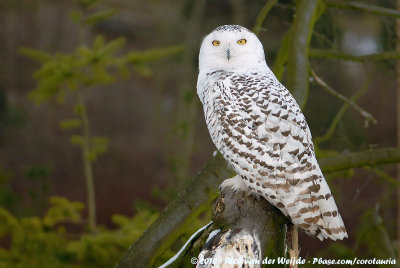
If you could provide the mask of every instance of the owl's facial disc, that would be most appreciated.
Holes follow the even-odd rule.
[[[200,50],[199,61],[199,67],[200,71],[224,70],[229,71],[238,71],[265,68],[266,65],[264,53],[262,45],[254,33],[243,27],[235,25],[226,25],[217,28],[207,36],[204,39]]]

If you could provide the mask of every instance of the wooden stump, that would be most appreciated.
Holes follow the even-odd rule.
[[[253,195],[248,196],[243,191],[233,192],[232,188],[228,187],[222,191],[214,206],[212,218],[213,218],[213,224],[201,237],[185,255],[182,260],[181,264],[188,264],[189,259],[193,262],[193,257],[197,257],[197,267],[260,267],[264,258],[267,257],[270,259],[285,256],[285,241],[287,220],[282,213],[263,198],[256,199]],[[209,237],[213,231],[214,236]],[[217,233],[218,229],[222,230]]]

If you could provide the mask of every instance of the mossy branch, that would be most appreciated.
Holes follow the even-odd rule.
[[[170,204],[160,216],[130,248],[126,252],[119,263],[117,267],[151,267],[159,256],[180,236],[186,232],[186,227],[194,221],[198,215],[209,210],[213,201],[218,195],[218,186],[226,178],[232,177],[233,172],[227,169],[227,164],[221,155],[219,154],[211,158],[202,170],[185,190],[181,192],[175,200]],[[380,148],[339,155],[334,157],[324,158],[319,160],[320,167],[324,173],[330,173],[343,170],[368,166],[375,166],[385,164],[389,164],[400,163],[400,149],[396,148]]]
[[[309,77],[308,68],[309,64],[308,57],[308,49],[317,15],[318,0],[313,1],[299,0],[296,7],[296,14],[292,26],[290,30],[291,34],[288,49],[287,76],[287,87],[292,93],[294,97],[301,107],[304,107],[307,98],[309,86]]]
[[[358,2],[345,1],[329,0],[324,0],[325,3],[329,6],[336,8],[342,9],[353,10],[370,13],[377,15],[393,17],[395,17],[399,18],[400,16],[400,11],[393,9],[376,6]]]
[[[361,62],[373,61],[388,60],[393,60],[400,59],[400,52],[394,51],[388,51],[359,56],[344,53],[336,50],[322,49],[310,48],[309,53],[310,57],[321,58],[334,59],[338,59],[350,61]]]
[[[374,149],[370,149],[358,152],[343,154],[333,157],[322,158],[318,161],[321,168],[324,173],[330,173],[338,171],[367,166],[374,166],[386,164],[391,164],[400,163],[400,149],[396,148],[378,148]]]
[[[275,59],[275,61],[272,69],[276,77],[279,81],[281,81],[283,77],[285,69],[285,64],[287,63],[288,57],[288,52],[291,34],[291,30],[289,30],[284,36],[281,42],[280,48]]]
[[[253,28],[253,32],[258,36],[262,28],[262,25],[267,15],[275,4],[279,1],[277,0],[269,0],[263,7],[259,13],[257,17]]]

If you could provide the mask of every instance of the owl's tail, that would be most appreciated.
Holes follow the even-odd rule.
[[[318,221],[316,225],[317,229],[315,229],[315,235],[321,240],[329,238],[333,240],[341,240],[348,237],[348,235],[341,216],[339,212],[336,204],[328,186],[324,179],[320,186],[319,196],[325,196],[317,200],[320,211],[320,216]]]
[[[315,176],[319,179],[309,181],[301,184],[297,190],[297,194],[294,200],[292,198],[291,203],[286,204],[287,212],[291,218],[293,223],[310,235],[318,237],[321,240],[329,238],[333,240],[341,240],[348,237],[344,224],[328,185],[321,172],[319,176],[315,174],[309,177]]]

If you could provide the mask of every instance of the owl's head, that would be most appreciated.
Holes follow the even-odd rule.
[[[238,25],[224,25],[217,28],[205,37],[200,48],[199,61],[199,70],[207,72],[216,70],[233,71],[239,72],[244,71],[255,70],[266,67],[265,57],[263,47],[261,43],[255,34],[246,28]]]

